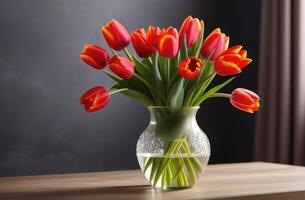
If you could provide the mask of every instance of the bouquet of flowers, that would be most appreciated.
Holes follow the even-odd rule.
[[[125,95],[149,107],[163,107],[155,113],[156,122],[155,134],[167,143],[163,153],[163,158],[158,159],[152,158],[146,159],[141,167],[144,171],[150,168],[149,179],[154,186],[160,182],[161,186],[174,184],[188,187],[187,180],[180,176],[181,170],[176,169],[180,161],[175,162],[174,158],[166,157],[171,154],[191,151],[187,143],[183,143],[187,127],[184,122],[185,116],[185,108],[198,106],[207,100],[217,97],[228,98],[231,104],[238,109],[251,113],[257,111],[259,107],[259,97],[254,92],[241,88],[237,88],[230,94],[218,92],[233,80],[235,75],[240,74],[252,60],[247,57],[247,51],[243,49],[241,45],[235,45],[229,48],[229,38],[218,27],[204,39],[204,21],[189,16],[185,19],[180,28],[179,32],[173,27],[162,28],[155,26],[150,26],[146,29],[138,28],[130,34],[117,20],[112,20],[102,27],[101,31],[112,52],[112,56],[103,48],[95,44],[86,44],[80,56],[83,61],[97,70],[101,70],[116,83],[108,89],[101,86],[96,86],[84,93],[80,100],[87,112],[94,112],[106,106],[109,102],[111,95],[118,93]],[[195,157],[184,160],[186,173],[191,174],[202,169]],[[230,77],[222,83],[211,86],[215,76]],[[132,55],[127,48],[130,41],[137,55]],[[193,174],[192,179],[196,178]]]

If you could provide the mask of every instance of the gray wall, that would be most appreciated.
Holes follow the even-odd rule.
[[[78,58],[84,43],[95,43],[107,47],[99,31],[100,27],[112,18],[117,18],[130,32],[138,27],[153,24],[163,26],[172,25],[178,27],[186,16],[191,15],[205,19],[206,28],[209,32],[218,25],[230,36],[233,43],[241,41],[249,51],[250,56],[257,60],[259,9],[259,1],[248,2],[245,9],[243,1],[231,1],[223,6],[224,1],[214,1],[152,0],[148,1],[134,0],[92,0],[88,1],[74,0],[0,0],[0,146],[0,176],[5,176],[90,171],[127,169],[138,168],[135,153],[135,147],[138,137],[149,121],[149,116],[146,108],[123,96],[112,96],[110,104],[102,111],[87,114],[79,104],[79,98],[84,91],[96,85],[110,86],[112,82],[97,71],[89,68]],[[203,106],[197,118],[201,126],[207,133],[212,143],[212,163],[225,162],[248,161],[252,159],[254,123],[254,117],[234,109],[228,103],[216,100]],[[257,61],[236,82],[236,86],[239,85],[256,90]]]

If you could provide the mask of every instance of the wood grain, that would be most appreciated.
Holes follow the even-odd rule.
[[[31,176],[21,177],[8,177],[0,178],[0,199],[32,199],[77,200],[84,199],[93,200],[116,199],[131,199],[135,200],[140,199],[214,199],[271,199],[305,199],[305,167],[256,162],[254,163],[227,164],[209,165],[205,173],[194,187],[190,189],[170,191],[158,191],[151,189],[143,175],[139,170],[89,173],[68,174],[60,175]]]

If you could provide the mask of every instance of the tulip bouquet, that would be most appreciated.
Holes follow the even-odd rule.
[[[170,185],[174,182],[178,185],[187,186],[187,182],[182,173],[192,174],[203,169],[196,158],[192,157],[185,160],[185,170],[177,170],[177,164],[180,160],[176,162],[167,156],[184,151],[189,153],[189,146],[184,141],[185,127],[182,118],[184,108],[197,106],[209,99],[216,97],[228,98],[233,106],[241,110],[251,113],[259,109],[259,98],[255,93],[243,88],[236,89],[230,94],[218,92],[235,78],[230,77],[221,84],[210,86],[215,76],[232,76],[239,74],[252,61],[247,56],[247,51],[242,49],[242,45],[236,45],[229,48],[229,38],[218,27],[204,39],[204,22],[190,16],[184,20],[179,31],[173,27],[161,28],[154,26],[149,26],[146,30],[142,28],[137,29],[130,34],[118,21],[112,20],[100,29],[113,55],[109,55],[105,49],[94,44],[86,44],[80,56],[83,61],[97,70],[101,70],[116,83],[108,89],[101,86],[96,86],[84,93],[80,100],[87,112],[93,112],[102,108],[107,105],[112,94],[121,93],[149,107],[164,107],[156,116],[157,120],[156,135],[166,142],[167,146],[161,159],[146,159],[143,164],[144,171],[150,168],[149,180],[153,184]],[[130,40],[137,55],[132,55],[127,48]]]

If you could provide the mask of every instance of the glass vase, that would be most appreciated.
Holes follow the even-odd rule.
[[[200,106],[192,107],[175,108],[156,106],[152,106],[148,108],[151,115],[151,120],[148,126],[141,135],[137,143],[136,151],[140,167],[145,176],[153,187],[159,189],[171,189],[188,188],[193,186],[204,171],[208,162],[210,154],[210,146],[209,141],[205,133],[199,127],[196,120],[196,114]]]

